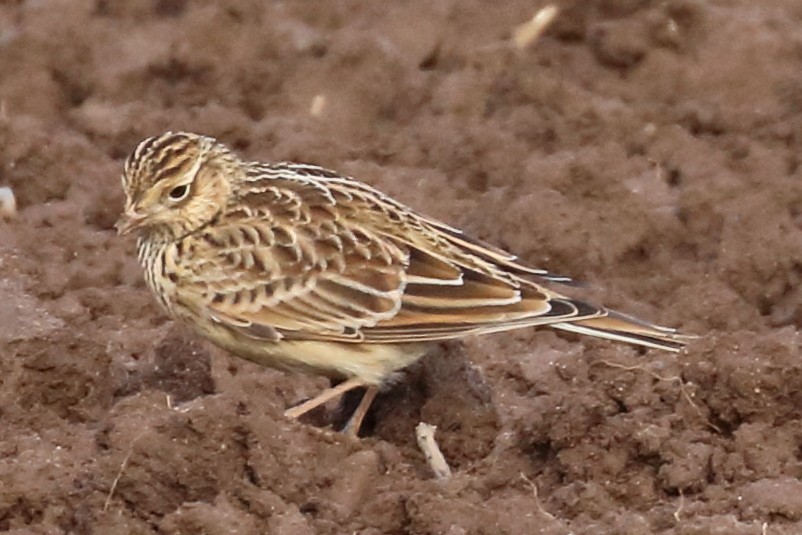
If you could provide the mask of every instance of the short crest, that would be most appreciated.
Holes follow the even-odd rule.
[[[124,163],[123,186],[125,190],[131,197],[135,197],[151,187],[158,182],[187,173],[210,148],[215,143],[213,139],[189,133],[179,132],[166,132],[160,135],[151,137],[142,141]]]

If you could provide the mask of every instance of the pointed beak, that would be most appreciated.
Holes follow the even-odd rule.
[[[115,228],[117,229],[118,235],[125,235],[142,226],[146,220],[146,216],[132,209],[127,209],[115,224]]]

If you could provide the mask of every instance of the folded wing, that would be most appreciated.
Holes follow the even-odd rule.
[[[286,164],[265,168],[242,188],[243,207],[228,211],[219,223],[188,239],[197,259],[182,263],[184,291],[197,296],[196,305],[218,322],[253,338],[382,343],[402,343],[444,340],[474,333],[497,332],[531,325],[549,325],[561,329],[674,351],[687,341],[672,331],[556,293],[529,279],[526,275],[551,280],[568,279],[519,265],[513,256],[468,238],[449,226],[421,216],[363,184],[314,167]]]

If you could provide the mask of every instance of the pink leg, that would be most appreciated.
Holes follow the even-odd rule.
[[[365,383],[359,378],[353,377],[341,383],[336,386],[323,391],[317,396],[285,411],[284,416],[290,418],[295,419],[330,400],[358,387],[365,386]]]
[[[368,386],[358,406],[345,426],[343,430],[344,433],[350,436],[357,437],[363,421],[367,413],[379,390],[377,386],[373,385]]]

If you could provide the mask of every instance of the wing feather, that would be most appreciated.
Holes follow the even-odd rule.
[[[257,165],[240,186],[237,203],[201,233],[184,238],[195,259],[188,255],[181,264],[184,295],[196,295],[196,305],[220,323],[244,335],[265,340],[285,339],[348,342],[405,343],[444,340],[474,333],[497,332],[526,326],[543,325],[672,350],[686,342],[672,331],[630,318],[585,302],[564,297],[525,277],[529,274],[547,280],[568,281],[562,277],[518,264],[514,256],[461,234],[457,229],[417,214],[366,185],[316,167],[291,164]]]

